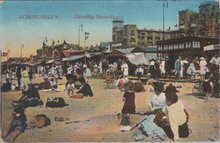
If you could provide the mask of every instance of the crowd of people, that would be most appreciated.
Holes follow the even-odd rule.
[[[121,91],[124,91],[123,101],[125,102],[121,112],[122,113],[121,120],[121,125],[127,128],[122,130],[130,130],[133,125],[133,114],[136,114],[135,95],[137,84],[128,78],[129,72],[129,65],[126,61],[119,59],[115,62],[110,63],[108,60],[104,59],[99,62],[89,61],[83,64],[82,62],[60,64],[56,65],[55,64],[49,65],[37,65],[36,67],[18,66],[6,72],[6,82],[1,87],[1,92],[7,92],[11,90],[21,90],[22,95],[18,101],[12,101],[12,106],[15,108],[23,108],[32,107],[45,104],[40,97],[39,91],[46,91],[53,92],[58,91],[59,81],[65,77],[66,79],[65,89],[69,98],[76,98],[93,97],[94,95],[91,87],[89,81],[92,76],[97,77],[100,75],[109,75],[116,81],[115,84]],[[179,139],[179,137],[188,137],[189,131],[187,123],[188,121],[188,115],[182,103],[176,94],[176,88],[171,85],[167,86],[165,92],[163,83],[152,80],[148,80],[147,82],[150,86],[149,90],[152,94],[148,100],[149,110],[145,113],[146,115],[139,128],[142,132],[150,136],[155,135],[163,140],[167,136],[175,141]],[[151,59],[147,71],[151,78],[155,79],[171,77],[171,76],[178,79],[185,78],[188,76],[193,76],[197,73],[201,75],[202,79],[206,82],[216,82],[215,88],[218,92],[219,82],[219,72],[220,58],[216,54],[208,62],[208,58],[201,57],[188,62],[187,58],[183,59],[180,55],[175,61],[173,66],[171,61],[167,58],[160,60],[162,61]],[[24,131],[25,126],[23,125],[26,120],[26,116],[23,110],[18,113],[13,113],[8,126],[4,129],[3,138],[13,140]],[[137,65],[134,74],[138,77],[138,82],[142,82],[141,80],[143,75],[146,74],[146,68],[141,65]],[[33,78],[36,77],[43,78],[43,81],[39,83],[33,83]],[[44,120],[44,126],[49,125],[50,120],[45,117]],[[125,116],[129,122],[124,123]],[[210,93],[210,89],[204,88],[208,92]],[[211,75],[216,78],[210,79]],[[139,140],[137,135],[135,140]],[[10,138],[6,138],[9,136],[10,134]]]
[[[151,59],[150,62],[149,73],[150,73],[152,78],[171,78],[171,76],[173,76],[177,79],[181,79],[189,77],[193,77],[196,74],[205,75],[205,73],[214,71],[218,71],[220,64],[220,57],[217,55],[212,56],[214,57],[199,57],[201,58],[196,57],[195,59],[189,60],[187,59],[189,58],[184,58],[180,56],[174,61],[173,61],[167,57],[164,59],[162,58],[161,60]]]

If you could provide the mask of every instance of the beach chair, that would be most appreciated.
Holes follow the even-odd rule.
[[[115,88],[115,84],[114,80],[111,75],[106,75],[105,77],[106,87],[107,89],[111,89]]]

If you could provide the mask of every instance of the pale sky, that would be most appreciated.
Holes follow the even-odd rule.
[[[118,1],[114,0],[97,1],[64,1],[66,0],[54,1],[5,1],[0,3],[0,14],[1,32],[1,46],[4,51],[10,50],[9,56],[16,56],[20,57],[21,51],[21,45],[25,44],[21,54],[24,56],[36,55],[36,50],[42,47],[43,40],[47,37],[49,46],[53,40],[57,43],[58,39],[61,44],[65,39],[67,43],[78,44],[78,33],[79,25],[83,24],[83,30],[81,33],[81,46],[84,46],[84,32],[90,32],[89,38],[86,41],[86,46],[100,44],[100,42],[112,42],[112,18],[98,18],[95,16],[106,16],[123,17],[125,24],[136,24],[138,28],[155,29],[162,29],[162,16],[163,0],[152,0],[142,1],[122,0]],[[173,28],[178,22],[178,11],[189,9],[198,12],[200,3],[205,0],[168,0],[168,7],[165,7],[165,25],[166,29],[169,27]],[[42,19],[43,15],[47,17],[47,19]],[[27,18],[28,16],[32,18]]]

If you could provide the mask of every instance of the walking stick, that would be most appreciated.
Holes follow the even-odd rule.
[[[145,118],[138,123],[133,127],[129,130],[131,131],[137,127],[143,122],[147,119],[147,117]]]
[[[143,113],[136,112],[135,114],[140,115],[145,115],[156,114],[159,110],[163,110],[161,109],[157,109],[151,112]],[[147,119],[147,117],[145,118],[138,123],[133,127],[130,129],[130,131],[137,127],[143,122]]]

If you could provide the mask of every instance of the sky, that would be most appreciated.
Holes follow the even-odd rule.
[[[22,56],[28,57],[31,55],[36,55],[36,49],[42,48],[42,42],[47,39],[47,44],[51,45],[53,39],[57,45],[58,39],[61,44],[65,39],[67,43],[78,44],[78,38],[80,37],[80,45],[83,46],[98,45],[102,42],[112,42],[112,20],[111,16],[119,18],[123,18],[125,24],[136,24],[138,28],[155,29],[162,29],[163,25],[162,14],[163,16],[163,3],[168,3],[168,7],[165,6],[164,12],[165,18],[165,30],[170,26],[172,30],[177,23],[178,25],[178,11],[189,9],[198,13],[200,3],[205,1],[203,0],[142,0],[138,1],[128,0],[114,0],[94,1],[90,0],[76,1],[55,0],[45,1],[4,1],[0,0],[0,37],[1,49],[4,51],[10,50],[9,55],[11,57],[20,57],[22,51]],[[84,32],[89,32],[89,38],[84,42]],[[79,35],[79,25],[84,25],[80,32],[80,36]],[[96,16],[110,16],[106,18]],[[21,48],[23,43],[23,48]]]

